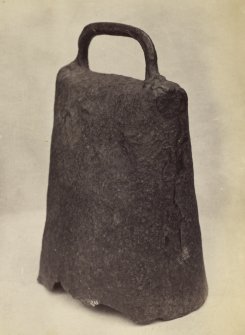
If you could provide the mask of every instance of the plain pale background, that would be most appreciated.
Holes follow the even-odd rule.
[[[245,197],[244,186],[245,156],[244,152],[245,96],[244,60],[245,56],[245,2],[233,0],[181,0],[102,0],[98,1],[72,0],[68,1],[0,0],[0,59],[1,77],[0,100],[1,113],[0,136],[1,149],[0,164],[0,204],[1,208],[0,241],[0,335],[39,335],[88,334],[97,335],[121,334],[210,335],[214,334],[241,335],[245,333]],[[77,53],[77,40],[82,29],[86,24],[98,21],[112,21],[134,25],[146,31],[153,39],[158,55],[160,73],[185,88],[189,97],[189,116],[195,174],[195,181],[209,290],[208,300],[201,309],[185,317],[168,322],[156,322],[147,326],[137,326],[117,313],[88,309],[65,293],[52,294],[36,282],[45,217],[51,131],[52,131],[55,78],[59,68],[73,60]],[[92,41],[89,56],[92,69],[101,72],[123,74],[144,80],[144,59],[142,50],[137,42],[128,38],[101,36]]]

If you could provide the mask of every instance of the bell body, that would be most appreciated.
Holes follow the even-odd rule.
[[[109,306],[121,312],[136,322],[144,324],[157,319],[167,320],[179,317],[194,311],[204,303],[207,295],[207,285],[203,261],[202,246],[194,184],[193,168],[188,121],[187,94],[180,86],[167,80],[158,74],[144,81],[122,76],[96,73],[81,65],[76,60],[60,70],[57,76],[54,121],[51,149],[46,222],[44,231],[39,275],[38,280],[51,291],[58,283],[74,297],[91,306],[101,304]]]

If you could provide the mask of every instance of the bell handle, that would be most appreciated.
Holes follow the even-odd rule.
[[[95,22],[97,23],[92,23],[85,26],[79,38],[78,45],[78,54],[76,59],[80,66],[84,67],[89,69],[88,54],[88,50],[91,40],[97,35],[112,35],[130,37],[137,40],[140,44],[144,52],[146,66],[145,73],[145,80],[148,80],[159,74],[157,60],[157,54],[153,43],[151,39],[145,32],[138,28],[128,25],[119,23],[107,22]]]

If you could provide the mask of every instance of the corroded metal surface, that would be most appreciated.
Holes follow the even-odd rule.
[[[86,304],[93,306],[101,304],[114,308],[138,323],[148,323],[157,319],[168,320],[182,316],[198,308],[204,303],[207,293],[207,286],[203,261],[201,238],[194,184],[192,156],[188,123],[187,94],[180,86],[167,80],[158,73],[156,51],[148,35],[136,28],[119,24],[107,23],[98,23],[86,26],[79,40],[79,54],[75,61],[60,70],[57,77],[54,122],[52,138],[46,220],[38,280],[51,290],[59,283],[65,290]],[[89,70],[87,58],[89,44],[94,35],[104,34],[132,36],[139,41],[145,53],[146,63],[146,77],[144,81],[118,75],[96,73]]]

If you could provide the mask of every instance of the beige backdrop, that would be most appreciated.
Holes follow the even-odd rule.
[[[235,0],[114,0],[48,0],[0,0],[0,53],[1,77],[0,100],[1,111],[0,140],[1,147],[0,178],[1,193],[0,198],[1,213],[0,236],[0,335],[15,334],[21,335],[132,334],[210,335],[214,334],[241,335],[245,333],[245,224],[244,131],[245,117],[244,112],[245,88],[244,63],[245,55],[245,2]],[[51,294],[36,282],[42,234],[44,225],[51,131],[52,127],[55,80],[58,69],[75,58],[77,51],[77,39],[84,25],[97,21],[114,21],[138,26],[147,32],[154,41],[158,55],[160,72],[170,80],[175,81],[185,88],[189,96],[189,115],[195,174],[195,181],[203,240],[204,255],[209,285],[209,296],[205,305],[198,311],[180,319],[168,322],[159,322],[143,327],[136,326],[116,313],[98,312],[86,308],[65,294]],[[91,45],[89,57],[92,69],[101,72],[123,74],[144,79],[144,59],[142,50],[136,41],[126,38],[102,36],[94,39]]]

